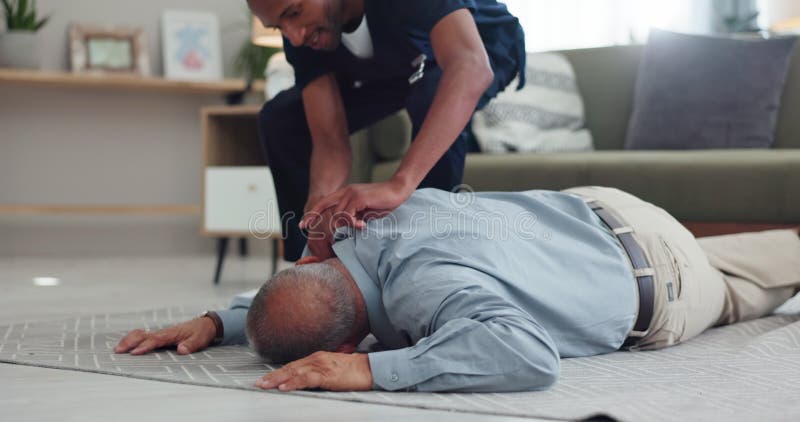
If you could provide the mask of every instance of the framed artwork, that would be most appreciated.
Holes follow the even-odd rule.
[[[133,28],[114,26],[107,26],[72,24],[69,29],[71,68],[73,72],[105,73],[144,76],[150,76],[150,69],[146,35],[142,28]]]
[[[168,10],[163,13],[162,20],[162,47],[165,75],[167,79],[200,80],[219,80],[223,77],[219,23],[217,16],[213,13]]]

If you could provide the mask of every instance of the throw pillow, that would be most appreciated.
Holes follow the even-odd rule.
[[[526,152],[582,151],[594,150],[591,134],[585,129],[584,108],[583,101],[578,89],[573,68],[569,62],[563,55],[552,53],[528,54],[526,76],[527,82],[524,88],[519,91],[509,88],[502,92],[483,109],[475,113],[472,122],[472,129],[482,152],[491,153]],[[514,87],[518,84],[516,80],[510,83],[509,87]]]
[[[769,148],[774,141],[778,112],[791,56],[796,38],[783,38],[764,40],[735,39],[681,34],[655,30],[651,34],[640,66],[634,101],[634,111],[630,119],[625,149],[706,149],[729,148]]]
[[[272,55],[268,61],[265,73],[266,87],[265,96],[267,100],[271,100],[279,93],[294,86],[295,82],[294,70],[290,63],[286,59],[285,53],[279,52]]]

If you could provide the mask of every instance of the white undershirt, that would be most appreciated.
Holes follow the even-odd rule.
[[[349,51],[359,58],[364,59],[372,58],[374,53],[370,32],[368,27],[366,14],[364,15],[358,28],[353,33],[342,33],[342,42]]]

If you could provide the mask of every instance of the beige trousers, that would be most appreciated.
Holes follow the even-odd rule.
[[[589,200],[597,200],[623,223],[633,229],[634,236],[643,249],[654,272],[655,294],[654,313],[649,329],[631,350],[644,350],[661,348],[685,341],[716,325],[729,324],[767,315],[794,295],[800,285],[800,238],[795,230],[778,230],[694,239],[692,234],[664,210],[617,189],[601,187],[579,187],[564,191]]]

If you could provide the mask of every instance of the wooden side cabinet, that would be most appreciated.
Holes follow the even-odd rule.
[[[218,256],[214,282],[218,285],[230,238],[238,238],[240,242],[240,254],[247,255],[247,240],[252,239],[271,239],[273,243],[273,271],[276,267],[281,247],[281,222],[271,173],[258,139],[258,116],[260,106],[243,106],[222,106],[206,107],[201,110],[203,175],[202,232],[204,236],[218,238]]]

